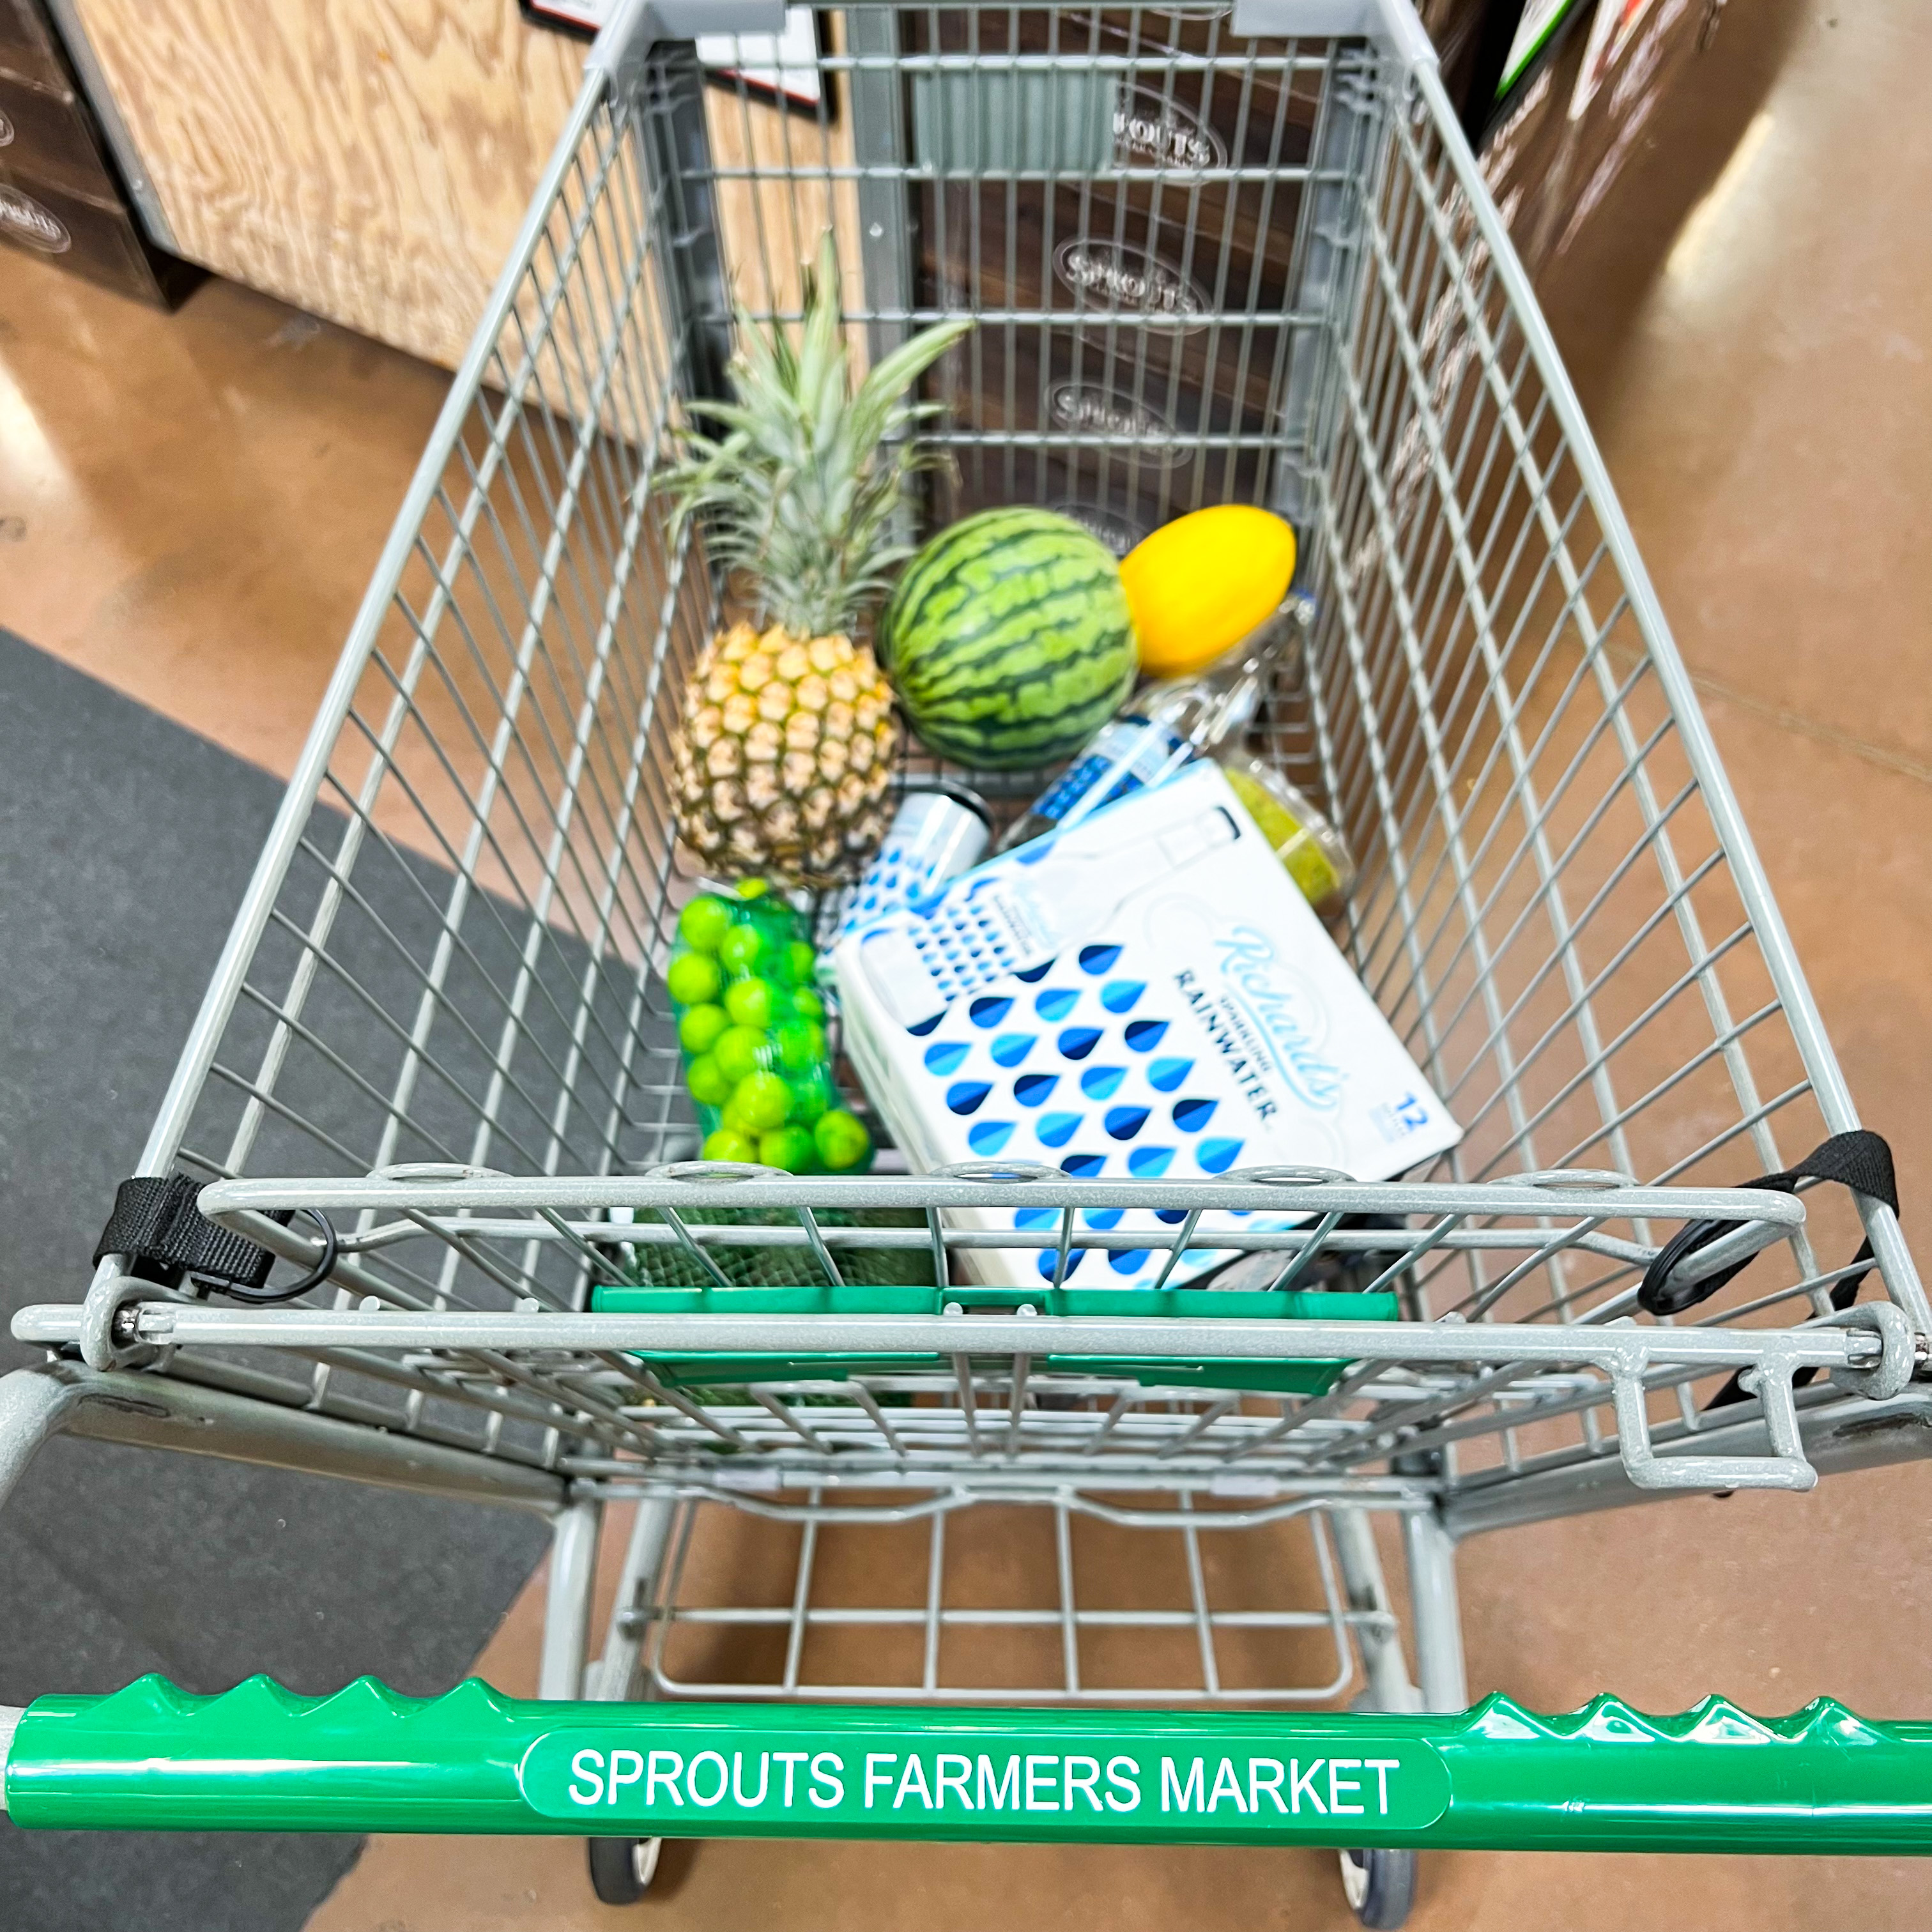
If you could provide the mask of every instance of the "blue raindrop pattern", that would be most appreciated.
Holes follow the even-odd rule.
[[[916,1024],[918,1066],[952,1120],[951,1145],[976,1157],[1046,1160],[1078,1180],[1130,1176],[1139,1182],[1224,1175],[1240,1164],[1246,1144],[1238,1129],[1246,1113],[1229,1102],[1215,1055],[1190,1052],[1190,1029],[1148,1011],[1163,982],[1131,976],[1131,955],[1115,944],[1096,943],[1036,968]],[[1075,1244],[1069,1247],[1065,1276],[1096,1282],[1148,1284],[1168,1263],[1166,1250],[1137,1247],[1118,1252]],[[1078,1220],[1088,1237],[1183,1224],[1186,1210],[1166,1208],[1130,1213],[1116,1208],[1082,1209]],[[1044,1208],[1011,1210],[1014,1228],[1056,1237],[1060,1210]],[[1208,1245],[1190,1251],[1180,1281],[1226,1255]],[[1036,1256],[1040,1279],[1051,1282],[1059,1264],[1057,1237]],[[1198,1239],[1208,1242],[1217,1215],[1203,1226]],[[1264,1214],[1248,1225],[1281,1226]]]
[[[1043,1279],[1052,1282],[1059,1268],[1058,1250],[1044,1250],[1040,1252],[1037,1269]],[[1084,1260],[1088,1250],[1076,1246],[1069,1252],[1064,1279],[1070,1280]]]

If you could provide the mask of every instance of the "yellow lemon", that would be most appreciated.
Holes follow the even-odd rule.
[[[1267,620],[1280,605],[1292,577],[1297,550],[1294,530],[1283,519],[1258,507],[1232,503],[1204,508],[1178,518],[1148,536],[1124,559],[1119,568],[1138,635],[1142,670],[1150,677],[1166,678],[1188,674],[1212,662]]]

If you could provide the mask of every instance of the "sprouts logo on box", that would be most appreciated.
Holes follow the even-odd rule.
[[[1124,244],[1077,237],[1061,244],[1054,257],[1055,272],[1065,286],[1078,295],[1099,296],[1114,309],[1136,311],[1142,321],[1175,323],[1184,334],[1203,328],[1210,304],[1204,291],[1192,280],[1156,255]]]
[[[67,228],[50,211],[19,190],[0,183],[0,226],[33,247],[50,254],[65,253],[71,246],[71,237]]]
[[[1076,500],[1066,500],[1048,506],[1052,510],[1079,524],[1108,548],[1117,558],[1124,557],[1142,540],[1147,532],[1127,518],[1108,509]]]
[[[1226,166],[1227,154],[1217,135],[1192,113],[1155,88],[1136,86],[1124,90],[1117,100],[1113,121],[1116,160],[1126,165],[1148,164],[1162,170],[1194,172]]]
[[[1146,466],[1168,469],[1187,460],[1193,448],[1182,442],[1174,424],[1155,410],[1120,392],[1102,385],[1065,382],[1054,386],[1048,394],[1048,416],[1052,427],[1065,432],[1108,437],[1133,445],[1132,450],[1123,453]]]

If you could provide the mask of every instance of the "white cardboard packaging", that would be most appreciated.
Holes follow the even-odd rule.
[[[933,897],[847,934],[834,951],[847,1047],[893,1136],[918,1170],[978,1160],[1042,1162],[1082,1178],[1200,1180],[1256,1166],[1318,1166],[1374,1180],[1400,1174],[1456,1144],[1461,1134],[1215,766],[1203,760],[1165,784],[1131,795],[1063,835],[1041,839],[964,874]],[[980,1279],[992,1286],[1036,1286],[1054,1273],[1060,1216],[1054,1210],[957,1210],[959,1226],[1036,1230],[1047,1244],[1038,1250],[968,1250]],[[1164,1250],[1086,1249],[1076,1244],[1066,1281],[1072,1287],[1150,1286],[1166,1262]],[[1123,1232],[1159,1224],[1147,1210],[1089,1212],[1087,1226]],[[1228,1256],[1204,1242],[1168,1278],[1175,1286]],[[1292,1226],[1290,1216],[1253,1216],[1256,1228]],[[1199,1234],[1232,1224],[1218,1213],[1202,1217]]]

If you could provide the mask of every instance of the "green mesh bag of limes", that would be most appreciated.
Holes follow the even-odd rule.
[[[886,1250],[827,1244],[842,1282],[830,1282],[809,1245],[703,1244],[729,1286],[719,1285],[682,1242],[632,1245],[631,1282],[600,1286],[592,1297],[594,1311],[613,1313],[927,1313],[936,1312],[935,1275],[929,1244]],[[788,1357],[642,1349],[628,1351],[669,1386],[682,1388],[699,1400],[743,1400],[743,1384],[790,1379],[843,1380],[848,1375],[931,1370],[938,1365],[934,1358],[812,1353]],[[817,1210],[813,1216],[821,1231],[860,1227],[926,1228],[924,1214],[908,1210]],[[686,1226],[770,1226],[784,1223],[785,1212],[693,1208],[679,1212]],[[638,1218],[646,1223],[661,1220],[654,1210],[643,1210]]]
[[[592,1306],[608,1313],[904,1314],[938,1312],[942,1300],[972,1290],[937,1292],[929,1243],[867,1249],[827,1244],[842,1282],[830,1283],[808,1245],[702,1244],[729,1285],[719,1285],[681,1242],[631,1246],[632,1282],[598,1287]],[[1341,1304],[1349,1319],[1396,1321],[1401,1311],[1394,1293],[1210,1289],[1052,1290],[1046,1296],[1049,1313],[1332,1320]],[[627,1351],[667,1385],[706,1404],[748,1401],[748,1385],[777,1382],[842,1382],[851,1375],[929,1374],[941,1366],[940,1357],[807,1352],[784,1355],[654,1349],[646,1346]],[[1128,1376],[1144,1384],[1320,1394],[1331,1388],[1346,1364],[1340,1360],[1202,1360],[1048,1356],[1040,1364],[1049,1372]],[[915,1210],[813,1210],[821,1230],[857,1227],[926,1229],[926,1216]],[[787,1211],[692,1209],[680,1210],[686,1226],[783,1226]],[[788,1400],[808,1403],[841,1400],[837,1396],[795,1393]],[[910,1396],[881,1392],[875,1399],[889,1405],[910,1402]]]
[[[706,1243],[704,1250],[732,1288],[794,1289],[830,1286],[810,1245],[772,1246]],[[836,1265],[845,1284],[854,1288],[904,1287],[930,1289],[935,1285],[930,1244],[915,1247],[872,1248],[828,1244]],[[681,1242],[632,1246],[632,1288],[700,1290],[717,1286],[714,1278]],[[860,1228],[926,1228],[926,1217],[918,1211],[895,1209],[854,1210],[814,1209],[812,1216],[820,1230]],[[783,1209],[761,1210],[690,1208],[679,1211],[685,1226],[775,1226],[793,1220]],[[626,1292],[616,1288],[601,1290],[597,1307],[615,1312],[624,1304],[605,1298]],[[659,1220],[656,1210],[643,1209],[638,1214],[641,1223]]]

